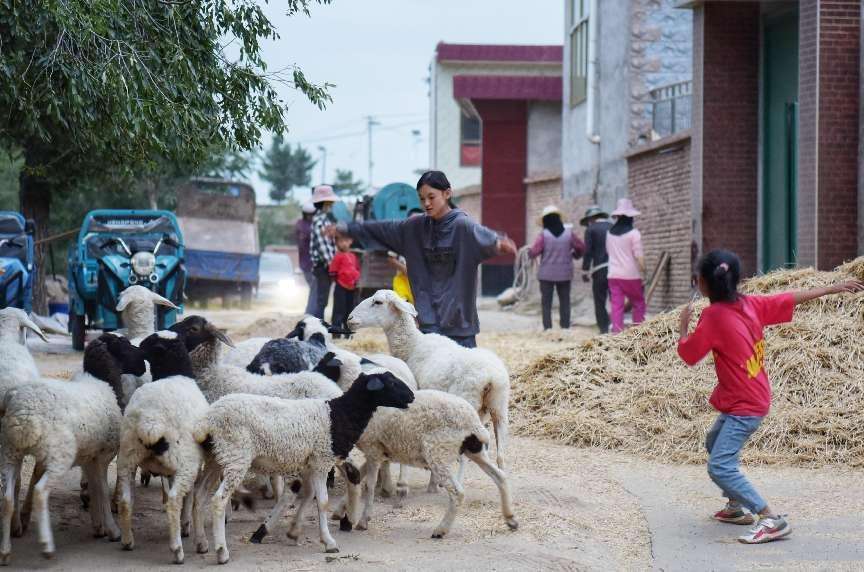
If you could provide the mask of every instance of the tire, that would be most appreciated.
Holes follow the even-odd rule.
[[[83,351],[85,344],[85,337],[86,333],[85,324],[85,317],[82,315],[78,315],[74,313],[70,313],[69,318],[69,323],[72,340],[73,349],[77,351]]]

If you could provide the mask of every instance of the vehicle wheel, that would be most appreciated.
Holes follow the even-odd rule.
[[[253,291],[251,283],[245,283],[241,285],[240,303],[241,309],[246,310],[250,310],[252,305],[252,295]]]
[[[70,313],[69,318],[70,329],[72,338],[72,345],[74,350],[83,352],[85,344],[85,336],[86,332],[85,327],[85,317],[82,315],[78,315],[74,313]]]

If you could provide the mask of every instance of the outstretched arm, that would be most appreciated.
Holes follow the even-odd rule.
[[[852,280],[825,287],[817,288],[801,291],[793,292],[794,300],[796,305],[828,295],[842,293],[854,293],[864,291],[864,282],[857,280]]]

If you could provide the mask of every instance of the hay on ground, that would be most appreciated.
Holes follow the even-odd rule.
[[[679,310],[661,315],[618,336],[602,336],[542,357],[514,376],[512,402],[515,429],[523,435],[544,436],[572,445],[618,449],[671,461],[696,462],[704,461],[704,436],[716,414],[707,402],[716,381],[711,357],[693,369],[686,366],[677,355]],[[797,307],[793,323],[766,329],[766,367],[774,392],[771,414],[745,450],[746,461],[816,465],[836,463],[854,466],[864,466],[864,294],[833,295]],[[743,289],[749,293],[770,293],[829,285],[855,277],[864,280],[864,256],[829,273],[806,269],[774,272],[748,281]],[[705,302],[696,307],[693,324]]]

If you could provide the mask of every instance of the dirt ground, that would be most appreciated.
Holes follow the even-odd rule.
[[[286,523],[259,546],[247,542],[274,501],[260,500],[255,511],[237,511],[228,527],[231,570],[588,570],[797,569],[806,570],[861,569],[864,565],[864,525],[858,517],[864,509],[864,490],[860,471],[837,469],[808,470],[766,466],[748,470],[775,506],[787,512],[795,531],[789,540],[758,547],[739,545],[734,540],[742,528],[712,523],[708,517],[722,502],[701,466],[666,465],[611,451],[578,449],[520,435],[511,440],[508,469],[520,530],[509,532],[500,514],[497,491],[492,482],[473,465],[466,473],[465,500],[451,533],[445,540],[431,540],[431,532],[445,511],[447,495],[426,493],[427,473],[416,468],[409,471],[410,494],[400,508],[390,499],[378,500],[369,532],[338,532],[338,522],[330,525],[341,552],[325,556],[319,543],[314,513],[309,510],[299,546],[288,545]],[[124,553],[118,544],[91,538],[88,514],[79,510],[77,469],[68,474],[65,488],[51,495],[52,519],[57,545],[57,559],[47,562],[40,557],[33,527],[23,539],[13,539],[13,568],[65,570],[127,570],[172,568],[158,485],[138,489],[134,515],[136,550]],[[588,327],[541,333],[537,317],[497,311],[489,303],[481,305],[482,345],[497,351],[514,372],[544,353],[594,334]],[[287,312],[262,307],[254,311],[201,311],[239,340],[251,334],[251,323],[266,317],[273,328],[291,320],[298,309],[289,307]],[[80,354],[71,351],[67,338],[51,336],[52,344],[31,343],[43,374],[67,378],[80,367]],[[359,351],[381,351],[387,347],[381,332],[364,332],[345,345]],[[216,564],[214,554],[196,555],[191,539],[186,539],[186,567],[199,568]]]

